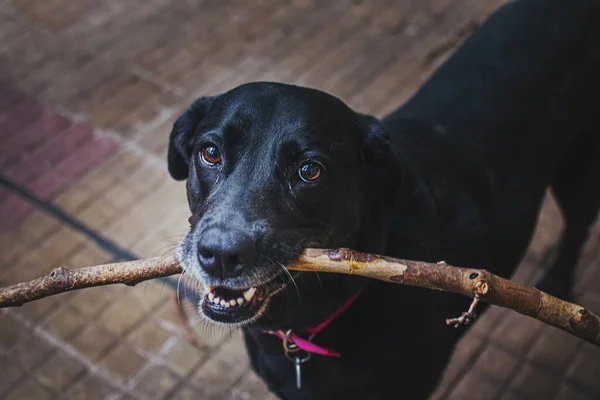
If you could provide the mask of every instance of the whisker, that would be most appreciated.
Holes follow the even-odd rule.
[[[279,262],[275,263],[281,267],[281,268],[289,278],[293,285],[297,294],[299,306],[301,306],[301,297],[299,289],[296,282],[292,275],[282,263]]]
[[[178,304],[181,304],[180,299],[180,285],[182,278],[185,274],[185,271],[181,271],[183,272],[179,275],[179,277],[177,281],[176,292],[177,300]]]
[[[321,293],[323,293],[323,286],[321,278],[319,273],[317,272],[315,272],[316,275],[319,282],[320,290]]]

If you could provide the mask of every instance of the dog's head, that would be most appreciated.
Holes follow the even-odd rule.
[[[377,119],[356,113],[335,97],[313,89],[273,83],[250,83],[218,96],[199,98],[176,120],[170,138],[168,157],[169,170],[174,179],[187,180],[191,227],[180,246],[179,255],[182,265],[188,274],[202,282],[206,290],[200,305],[201,312],[215,322],[242,325],[256,322],[266,326],[296,326],[311,322],[336,308],[363,285],[364,281],[358,278],[287,272],[285,266],[299,256],[305,247],[329,248],[348,247],[371,252],[381,252],[385,244],[385,217],[402,191],[404,167],[385,129]]]

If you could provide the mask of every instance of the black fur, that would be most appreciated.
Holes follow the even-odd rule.
[[[251,286],[278,276],[283,265],[293,260],[306,247],[346,247],[403,258],[435,262],[441,260],[464,267],[483,268],[508,278],[519,263],[529,243],[545,191],[551,187],[565,217],[566,227],[556,260],[541,285],[559,296],[570,296],[572,270],[600,204],[600,134],[596,125],[600,82],[600,3],[596,1],[521,0],[508,4],[492,15],[405,105],[382,120],[354,112],[336,98],[316,90],[274,83],[251,83],[216,97],[199,99],[174,125],[169,151],[169,170],[175,179],[187,179],[192,228],[181,245],[181,261],[190,275],[216,285]],[[298,291],[289,282],[284,292],[270,298],[266,314],[245,325],[244,334],[253,367],[275,393],[286,399],[424,399],[432,392],[462,331],[445,327],[445,317],[461,314],[469,300],[455,295],[365,280],[358,277],[300,273],[294,275]],[[266,328],[301,330],[319,323],[362,287],[363,292],[349,310],[314,339],[317,344],[342,352],[342,358],[315,356],[303,366],[303,389],[295,389],[293,364],[283,356],[281,341],[262,332]],[[197,260],[197,249],[208,229],[222,235],[222,246],[233,249],[239,241],[233,230],[252,238],[254,261],[244,262],[235,280],[202,271]],[[326,172],[316,183],[303,183],[295,171],[306,159],[322,162]],[[197,155],[207,141],[220,146],[223,163],[209,168]]]

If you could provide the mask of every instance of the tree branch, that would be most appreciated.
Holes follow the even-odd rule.
[[[11,307],[17,307],[29,302],[65,292],[91,287],[122,283],[131,286],[143,281],[182,273],[182,268],[173,256],[159,257],[87,267],[76,269],[56,268],[49,274],[43,277],[4,288],[0,288],[0,308]]]
[[[448,325],[457,326],[467,324],[474,318],[475,308],[480,300],[495,305],[508,308],[566,331],[600,347],[600,317],[581,306],[561,300],[538,290],[521,285],[492,274],[485,270],[454,267],[442,262],[437,264],[397,259],[358,252],[347,249],[329,250],[307,248],[299,259],[287,267],[291,270],[353,274],[389,282],[461,294],[475,299],[468,310],[460,317],[447,320]],[[48,275],[31,281],[0,289],[0,308],[19,306],[25,303],[63,292],[89,287],[120,283],[132,285],[145,280],[181,273],[181,268],[174,257],[158,257],[141,260],[74,269],[57,268]]]

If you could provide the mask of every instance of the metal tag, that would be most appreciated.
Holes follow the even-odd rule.
[[[301,389],[302,383],[301,369],[302,359],[296,356],[294,362],[295,366],[296,380],[296,385],[297,389]]]

